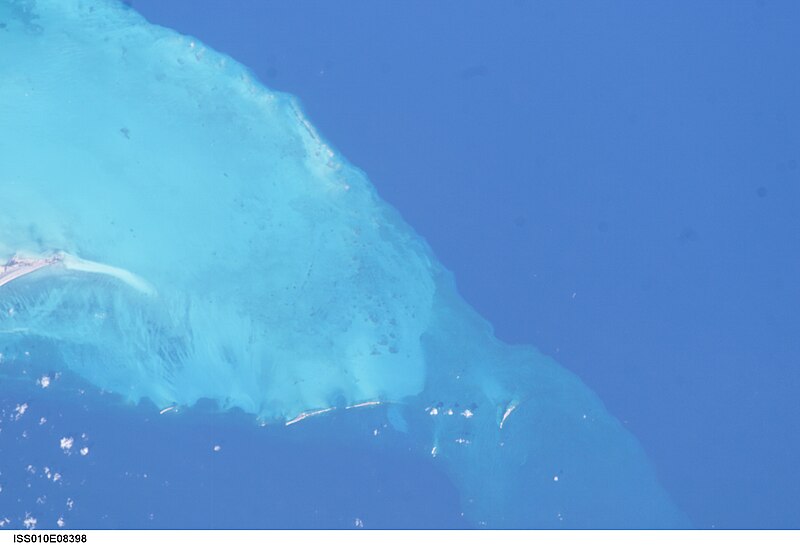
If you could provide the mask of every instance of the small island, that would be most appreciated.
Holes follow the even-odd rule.
[[[14,256],[5,263],[4,265],[0,266],[0,287],[1,287],[13,281],[43,268],[51,266],[62,262],[63,258],[62,254],[56,254],[46,258],[26,258],[18,256]]]

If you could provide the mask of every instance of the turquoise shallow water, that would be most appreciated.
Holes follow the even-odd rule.
[[[459,298],[451,278],[426,245],[390,206],[382,202],[365,176],[319,136],[291,97],[267,90],[244,68],[193,39],[149,24],[129,8],[112,1],[0,1],[0,18],[7,23],[0,37],[0,114],[3,214],[0,218],[0,261],[58,258],[57,262],[0,286],[0,342],[3,348],[2,376],[4,476],[24,469],[63,496],[56,507],[19,490],[24,479],[3,487],[0,515],[12,525],[24,525],[28,514],[46,510],[42,524],[50,527],[77,493],[100,494],[101,487],[86,493],[86,479],[52,479],[39,463],[23,468],[32,435],[41,435],[56,460],[97,462],[71,468],[79,475],[123,470],[112,462],[126,444],[106,428],[103,459],[79,441],[65,450],[58,428],[35,419],[37,406],[86,404],[88,423],[108,404],[120,420],[174,418],[184,434],[198,428],[197,404],[212,409],[219,426],[237,426],[223,415],[229,410],[250,423],[244,437],[266,428],[252,448],[270,465],[271,442],[292,444],[295,426],[308,426],[302,456],[344,458],[345,446],[375,439],[386,428],[392,437],[383,448],[409,453],[397,467],[422,465],[457,495],[440,519],[424,520],[408,516],[382,520],[381,526],[563,527],[663,527],[689,524],[665,494],[639,444],[576,377],[531,347],[510,347],[494,339],[490,325]],[[283,518],[272,510],[272,518],[212,517],[210,526],[349,526],[350,516]],[[194,518],[153,517],[151,526],[206,526]],[[83,510],[81,525],[105,526],[100,508]],[[143,514],[152,496],[130,492],[130,505]],[[200,466],[199,475],[232,475],[233,466]],[[326,485],[310,470],[305,482],[318,493]],[[130,527],[143,521],[138,517],[109,519]],[[164,440],[158,424],[141,432]],[[175,447],[182,457],[191,451],[189,439]],[[288,492],[280,488],[262,491],[272,499]],[[375,471],[387,470],[376,453]],[[332,438],[324,423],[343,432]],[[355,479],[352,490],[372,485]],[[169,483],[169,467],[158,478]]]

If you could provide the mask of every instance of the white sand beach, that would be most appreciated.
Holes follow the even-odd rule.
[[[63,258],[62,254],[57,254],[47,258],[25,258],[17,256],[12,257],[8,262],[0,267],[0,287],[1,287],[13,281],[43,268],[51,266],[62,262]]]
[[[0,287],[44,268],[58,265],[68,270],[111,276],[127,284],[141,292],[152,295],[156,292],[146,281],[126,270],[78,258],[69,254],[61,252],[45,258],[27,257],[15,255],[0,267]]]

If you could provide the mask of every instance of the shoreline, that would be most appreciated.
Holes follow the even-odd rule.
[[[55,255],[48,258],[42,258],[38,259],[30,258],[24,258],[17,256],[13,256],[10,260],[0,267],[0,287],[39,270],[62,262],[63,258],[61,255]]]
[[[64,269],[79,272],[109,276],[117,279],[137,290],[147,295],[155,295],[155,289],[147,282],[129,271],[100,263],[84,260],[63,252],[59,252],[45,258],[29,258],[16,255],[9,259],[5,264],[0,266],[0,288],[13,281],[50,266],[61,265]]]

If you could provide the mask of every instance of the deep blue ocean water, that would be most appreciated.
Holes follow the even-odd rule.
[[[20,510],[36,519],[37,527],[56,528],[60,518],[66,528],[207,528],[211,529],[274,528],[470,528],[461,515],[456,489],[442,472],[435,469],[424,455],[411,455],[404,435],[388,427],[378,411],[356,421],[336,415],[286,429],[260,427],[239,410],[225,415],[204,404],[164,418],[152,404],[130,405],[83,382],[64,379],[55,392],[44,399],[31,383],[16,389],[15,398],[34,401],[19,419],[17,406],[5,400],[0,409],[3,419],[3,509],[11,516]],[[341,437],[366,437],[362,443],[346,444]],[[11,519],[5,525],[19,527],[19,521]],[[72,439],[69,449],[60,439]]]
[[[131,5],[150,21],[191,35],[248,66],[269,87],[296,95],[319,132],[369,177],[383,199],[395,206],[455,277],[460,294],[492,323],[500,340],[534,345],[582,378],[642,445],[666,491],[696,527],[797,527],[800,523],[799,433],[800,215],[799,116],[800,7],[792,2],[562,4],[557,2],[439,2],[435,4],[354,1],[342,6],[317,2],[134,0]],[[356,527],[465,525],[454,485],[379,415],[355,422],[333,415],[292,428],[292,435],[263,432],[241,413],[221,415],[201,407],[156,420],[158,406],[131,406],[86,387],[86,398],[66,393],[49,407],[35,404],[17,421],[18,405],[40,394],[33,382],[24,382],[3,400],[2,463],[0,506],[14,513],[36,509],[44,526],[63,516],[71,526],[271,526]],[[80,497],[60,497],[42,468],[84,481]],[[335,437],[369,436],[380,429],[382,442],[350,449]],[[71,455],[59,448],[58,437],[74,437]],[[131,446],[103,456],[108,444]],[[124,498],[108,491],[126,489]]]

